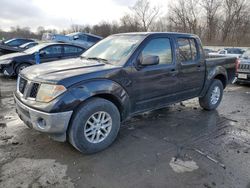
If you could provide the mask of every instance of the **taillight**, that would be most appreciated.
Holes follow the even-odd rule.
[[[235,64],[236,73],[238,71],[240,63],[240,59],[238,58],[237,57]]]

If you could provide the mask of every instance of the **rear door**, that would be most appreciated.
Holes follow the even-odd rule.
[[[41,52],[43,53],[40,57],[40,59],[41,63],[46,62],[60,60],[63,56],[63,46],[59,44],[60,45],[52,45],[44,48],[40,50],[40,54]]]
[[[198,96],[202,90],[205,78],[205,62],[201,46],[201,44],[199,44],[195,38],[177,38],[178,50],[177,56],[179,68],[179,78],[180,88],[179,94],[181,99],[189,99],[187,98]]]

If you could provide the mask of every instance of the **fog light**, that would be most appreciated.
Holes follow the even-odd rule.
[[[46,121],[42,118],[38,118],[37,120],[37,124],[40,129],[45,129],[46,127]]]

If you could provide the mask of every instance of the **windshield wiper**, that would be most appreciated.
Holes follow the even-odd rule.
[[[109,63],[107,59],[96,57],[91,57],[81,56],[81,58],[89,60],[95,60],[104,62],[106,64],[112,64],[110,63]]]
[[[108,62],[108,60],[102,58],[96,57],[87,57],[88,60],[95,60]]]

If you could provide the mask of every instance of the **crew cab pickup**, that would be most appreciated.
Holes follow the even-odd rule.
[[[171,104],[196,97],[198,97],[201,107],[207,110],[214,110],[221,102],[224,88],[235,78],[236,58],[229,57],[209,59],[205,59],[200,39],[196,35],[176,33],[129,33],[112,35],[95,44],[78,58],[58,61],[47,64],[36,65],[22,70],[18,78],[17,90],[14,95],[18,115],[29,127],[48,134],[57,141],[69,141],[75,148],[84,153],[92,153],[100,151],[106,148],[114,141],[118,134],[121,122],[137,114],[165,107]]]

